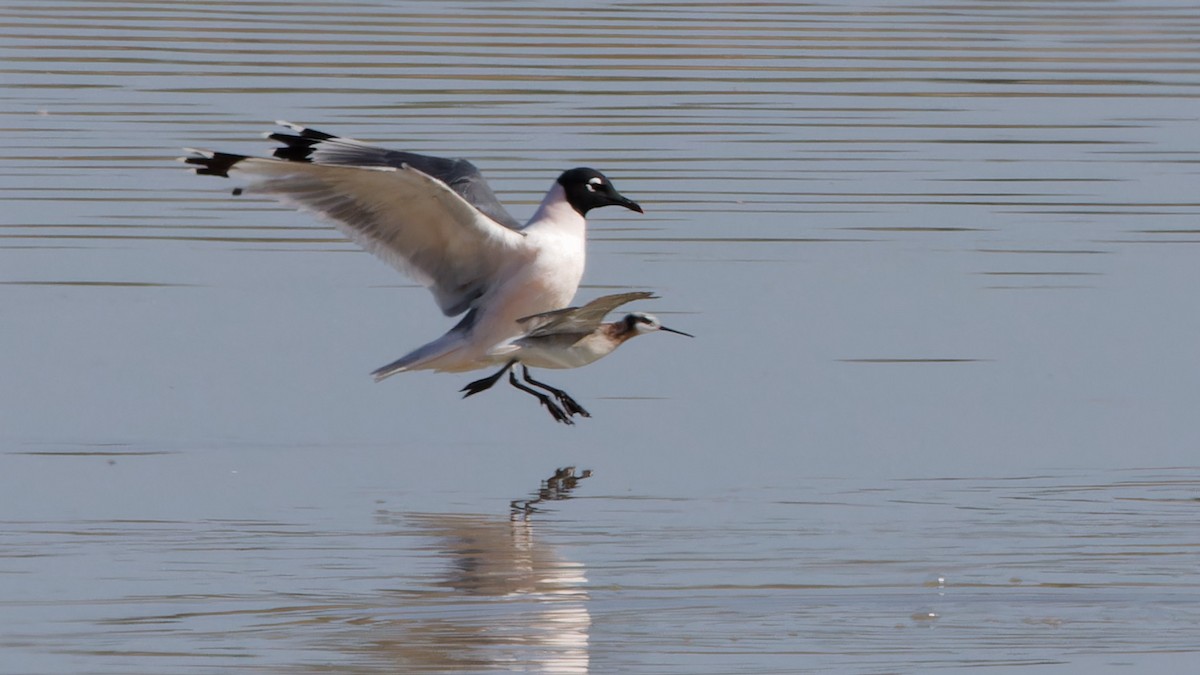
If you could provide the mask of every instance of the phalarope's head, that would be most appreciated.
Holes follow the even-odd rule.
[[[644,213],[640,205],[618,193],[612,185],[608,178],[598,171],[588,168],[576,168],[563,172],[556,182],[563,187],[568,202],[580,215],[586,215],[591,209],[609,205],[618,205],[639,213]]]
[[[657,317],[653,315],[639,312],[635,312],[626,315],[623,319],[626,329],[636,334],[648,333],[661,330],[689,337],[694,337],[693,335],[663,326]]]

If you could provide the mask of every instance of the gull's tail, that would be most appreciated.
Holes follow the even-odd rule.
[[[463,339],[462,334],[452,331],[429,343],[370,373],[376,382],[380,381],[398,373],[414,370],[423,370],[427,369],[440,370],[439,362],[445,357],[450,355],[462,347]]]

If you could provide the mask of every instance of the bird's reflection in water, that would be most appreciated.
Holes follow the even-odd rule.
[[[369,641],[353,648],[369,652],[372,666],[399,672],[443,672],[496,670],[526,672],[585,673],[589,670],[589,618],[585,570],[581,564],[562,559],[551,546],[537,538],[537,514],[542,513],[547,502],[568,499],[573,490],[592,473],[569,467],[555,471],[530,497],[513,500],[509,517],[461,514],[423,514],[379,512],[380,522],[398,525],[409,535],[433,539],[424,549],[450,565],[441,568],[425,586],[437,589],[400,598],[395,617],[375,616]]]
[[[545,502],[569,499],[573,491],[578,485],[581,480],[591,477],[592,471],[586,469],[576,476],[576,467],[567,467],[556,470],[552,476],[543,481],[534,499],[518,499],[511,502],[512,513],[514,517],[522,516],[526,518],[538,511],[537,505]]]

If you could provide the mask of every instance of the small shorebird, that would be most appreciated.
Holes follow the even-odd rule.
[[[493,375],[470,383],[462,389],[465,398],[489,389],[507,372],[511,386],[535,396],[557,421],[573,425],[572,415],[591,417],[589,413],[564,391],[533,379],[529,373],[528,367],[563,369],[577,368],[591,363],[609,354],[626,341],[639,335],[660,330],[691,337],[688,333],[665,327],[655,316],[639,312],[629,313],[619,321],[602,323],[605,316],[617,307],[636,300],[657,298],[652,293],[643,291],[602,296],[581,307],[572,307],[536,314],[519,320],[526,332],[494,347],[488,353],[495,357],[507,359],[507,363]],[[548,395],[521,384],[512,370],[520,362],[525,382],[545,390],[557,400],[557,404]]]
[[[385,149],[286,122],[278,122],[293,133],[271,133],[267,137],[283,144],[270,159],[188,148],[191,156],[180,158],[199,174],[246,179],[248,186],[233,191],[268,195],[330,220],[345,236],[430,289],[445,316],[466,315],[447,334],[372,372],[377,381],[403,371],[423,369],[458,372],[493,366],[504,359],[489,354],[490,348],[521,333],[517,318],[566,306],[576,292],[585,266],[586,214],[592,209],[614,204],[641,213],[641,206],[618,193],[602,172],[580,167],[561,173],[530,220],[523,225],[507,212],[475,166],[467,161]]]

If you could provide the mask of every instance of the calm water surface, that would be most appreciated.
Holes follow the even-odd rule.
[[[1200,11],[1192,2],[659,3],[3,2],[0,10],[0,516],[0,673],[557,672],[737,673],[957,671],[985,667],[1060,673],[1192,672],[1200,667],[1200,428],[1197,424],[1200,245]],[[508,387],[463,402],[456,391],[470,378],[416,372],[376,385],[365,374],[447,329],[425,292],[312,219],[267,201],[230,197],[231,183],[194,177],[172,162],[182,145],[261,154],[273,119],[287,119],[401,149],[472,158],[518,217],[529,215],[559,170],[580,164],[601,168],[648,213],[598,211],[590,221],[589,265],[580,301],[618,289],[653,289],[663,297],[642,306],[698,339],[648,336],[588,369],[552,374],[595,415],[567,429]]]

